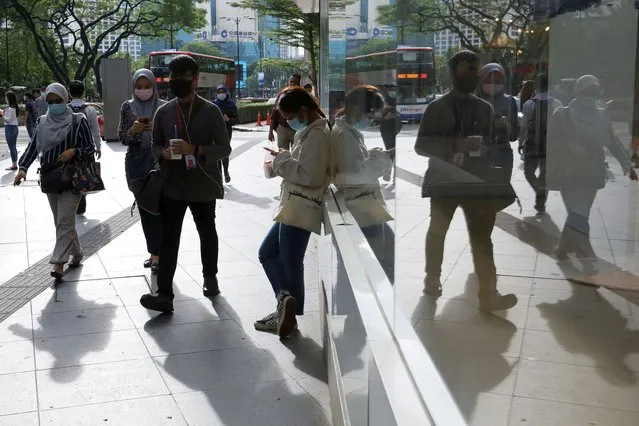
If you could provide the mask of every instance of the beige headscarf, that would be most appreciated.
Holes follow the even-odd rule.
[[[48,151],[63,142],[72,128],[72,118],[73,112],[67,105],[65,113],[58,115],[53,115],[48,110],[45,115],[41,117],[35,136],[37,145],[37,149],[40,154]],[[58,83],[52,83],[47,88],[45,94],[45,98],[51,93],[61,97],[65,106],[68,102],[69,96],[65,87]]]

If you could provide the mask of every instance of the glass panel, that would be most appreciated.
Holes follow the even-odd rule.
[[[635,171],[639,141],[639,73],[637,67],[637,2],[625,1],[498,2],[479,0],[473,2],[406,0],[392,20],[402,46],[432,48],[433,57],[424,50],[397,54],[397,109],[403,125],[397,138],[395,204],[396,244],[395,309],[411,318],[416,332],[450,388],[469,424],[633,424],[639,422],[636,406],[637,366],[631,361],[638,351],[627,339],[636,340],[639,315],[639,202]]]

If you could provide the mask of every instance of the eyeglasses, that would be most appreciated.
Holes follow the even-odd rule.
[[[65,103],[63,99],[56,99],[54,100],[48,100],[46,101],[48,105],[59,104]]]

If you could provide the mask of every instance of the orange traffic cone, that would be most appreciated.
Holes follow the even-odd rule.
[[[270,112],[267,112],[266,120],[266,124],[270,126],[271,122],[271,117]]]
[[[262,127],[261,117],[261,113],[259,111],[258,113],[256,125],[256,127]]]

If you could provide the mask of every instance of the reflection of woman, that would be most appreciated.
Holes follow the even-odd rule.
[[[5,136],[8,147],[9,147],[12,164],[7,170],[12,171],[17,170],[18,150],[17,152],[18,124],[19,107],[18,105],[17,98],[14,92],[8,91],[5,96],[8,106],[0,115],[4,118],[5,130]]]
[[[620,162],[625,171],[629,171],[631,180],[636,180],[637,176],[631,166],[630,157],[617,139],[605,110],[600,107],[601,86],[596,77],[586,74],[578,79],[574,87],[575,99],[566,107],[557,109],[551,118],[549,125],[549,135],[552,139],[548,145],[548,159],[547,182],[551,189],[559,189],[568,213],[556,253],[558,258],[565,259],[569,253],[574,253],[581,258],[596,257],[590,242],[589,215],[598,190],[604,188],[606,182],[605,147]]]
[[[48,112],[41,117],[34,136],[19,162],[20,169],[13,183],[17,185],[26,177],[27,171],[36,158],[40,158],[41,170],[46,170],[59,163],[67,163],[75,157],[81,158],[87,161],[93,161],[95,148],[88,123],[83,114],[74,114],[67,104],[69,99],[67,90],[60,83],[53,83],[47,87],[45,98],[48,105]],[[49,262],[54,265],[50,275],[57,279],[62,279],[64,266],[68,261],[70,266],[79,266],[83,256],[75,225],[75,214],[82,195],[73,193],[70,188],[60,193],[47,194],[48,199],[53,215],[56,228],[56,243]]]
[[[519,109],[520,113],[523,109],[523,105],[529,100],[532,99],[535,94],[535,82],[532,80],[525,80],[522,84],[520,91],[518,95],[519,101]]]
[[[159,107],[166,103],[158,98],[155,76],[149,69],[140,69],[134,75],[132,80],[134,92],[133,98],[122,104],[119,128],[119,136],[123,144],[128,146],[125,162],[125,169],[129,189],[134,193],[139,190],[150,170],[154,169],[155,161],[151,150],[152,142],[152,121],[155,113]],[[159,263],[159,252],[162,226],[160,217],[151,214],[139,208],[141,222],[147,245],[147,249],[151,257],[144,263],[144,267],[151,268],[153,274],[157,274]]]
[[[384,201],[378,179],[391,171],[394,150],[385,151],[380,148],[368,149],[361,130],[367,128],[375,118],[381,116],[386,106],[383,98],[376,87],[370,86],[358,86],[346,96],[345,109],[339,114],[332,131],[332,137],[335,172],[334,182],[344,194],[347,206],[361,228],[376,256],[384,268],[389,280],[393,281],[394,247],[394,232],[387,222],[392,220]]]

